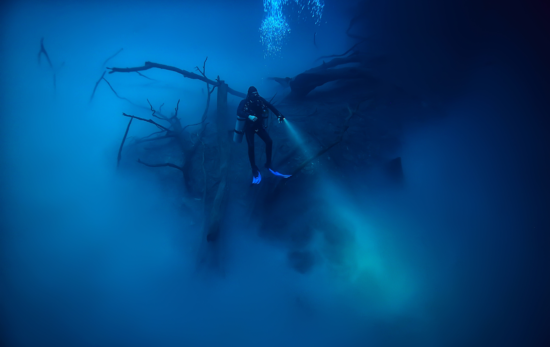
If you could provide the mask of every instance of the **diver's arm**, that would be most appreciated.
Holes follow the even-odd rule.
[[[282,114],[269,102],[263,98],[262,99],[262,100],[267,107],[278,117],[282,116]]]

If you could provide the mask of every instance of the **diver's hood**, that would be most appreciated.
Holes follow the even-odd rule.
[[[257,90],[254,86],[252,86],[248,89],[247,98],[250,99],[255,100],[260,98],[259,94]]]

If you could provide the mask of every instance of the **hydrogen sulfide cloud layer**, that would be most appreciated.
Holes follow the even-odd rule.
[[[548,124],[550,87],[548,6],[538,1],[307,1],[303,0],[181,1],[19,1],[1,3],[0,106],[1,173],[0,278],[0,341],[3,346],[292,346],[381,346],[547,346],[549,341],[549,184]]]

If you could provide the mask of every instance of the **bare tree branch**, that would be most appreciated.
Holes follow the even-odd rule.
[[[40,49],[38,55],[38,64],[40,64],[40,60],[42,53],[45,56],[52,71],[55,71],[55,69],[54,69],[48,54],[46,50],[45,49],[43,42],[44,41],[44,37],[42,37],[41,40],[40,45]]]
[[[204,180],[203,204],[203,215],[204,223],[208,222],[207,221],[206,214],[206,207],[207,187],[207,178],[206,171],[204,163],[205,163],[205,158],[206,146],[205,146],[203,141],[201,140],[200,142],[203,148],[202,159],[202,168]],[[202,228],[205,228],[204,224]]]
[[[276,96],[278,92],[276,92],[274,96],[269,100],[269,103],[272,103],[273,100]]]
[[[139,105],[124,97],[121,97],[112,86],[109,82],[109,81],[104,78],[105,71],[102,75],[100,79],[97,81],[90,99],[90,102],[94,96],[96,90],[101,80],[103,80],[107,83],[109,87],[118,98],[126,101],[135,106],[146,110],[150,110],[151,109],[141,105]],[[155,113],[158,114],[162,117],[166,117],[160,111]]]
[[[197,123],[184,126],[183,129],[185,129],[189,127],[203,124],[202,120],[201,122]]]
[[[145,62],[144,66],[139,67],[125,68],[119,68],[115,67],[106,69],[112,70],[108,73],[111,74],[117,72],[129,72],[142,71],[147,70],[153,68],[157,68],[166,70],[173,71],[182,75],[187,78],[200,80],[219,87],[219,82],[211,80],[203,76],[174,67],[168,65],[160,64],[152,62]],[[228,87],[228,93],[244,98],[246,94],[236,91]]]
[[[130,115],[123,113],[123,116],[134,118],[136,118],[136,119],[150,123],[165,131],[169,133],[171,133],[171,131],[167,128],[157,123],[150,119],[146,119],[131,115]]]
[[[175,113],[173,117],[171,118],[176,119],[177,119],[177,116],[179,108],[180,99],[179,98],[175,109]]]
[[[173,134],[169,134],[165,135],[152,138],[144,138],[136,140],[133,142],[137,144],[147,142],[159,140],[171,138],[173,138],[176,136]]]
[[[214,91],[216,87],[217,86],[213,86],[211,90],[208,91],[208,93],[205,110],[201,119],[201,123],[204,123],[207,117],[207,113],[208,113],[211,96],[211,95]],[[207,85],[207,89],[209,87],[208,83]]]
[[[113,58],[120,53],[123,49],[122,47],[121,49],[120,49],[115,53],[109,57],[103,62],[102,66],[105,66],[108,61]]]
[[[151,78],[144,75],[139,72],[136,71],[137,74],[147,79],[154,81],[156,81],[156,80]]]
[[[171,163],[157,164],[149,164],[144,162],[139,159],[138,158],[138,162],[146,166],[151,167],[171,167],[179,170],[183,172],[183,168]]]
[[[49,66],[53,73],[53,75],[54,93],[56,90],[56,69],[54,68],[49,56],[43,44],[44,39],[42,36],[40,44],[40,49],[38,55],[38,63],[40,66],[40,59],[42,54],[45,56],[48,62]],[[59,67],[60,68],[64,65],[64,61]]]
[[[110,88],[118,98],[126,101],[130,103],[135,106],[143,108],[145,108],[146,107],[136,104],[130,100],[124,97],[119,96],[118,94],[107,80],[103,77],[102,79],[107,83]]]
[[[156,112],[153,107],[149,100],[147,98],[147,101],[150,107],[150,109],[152,112],[152,116],[153,116],[159,119],[163,120],[167,120],[168,119],[164,116],[158,116],[157,117]]]
[[[117,166],[118,168],[121,158],[121,152],[126,139],[128,133],[132,122],[133,121],[133,117],[132,119],[131,117],[129,122],[121,144],[118,153],[117,162]]]
[[[159,134],[164,132],[164,130],[160,130],[160,131],[155,132],[148,135],[144,137],[137,140],[137,141],[142,140],[144,140],[156,134]]]
[[[104,71],[100,78],[100,80],[99,78],[95,85],[89,101],[90,102],[91,102],[95,94],[97,88],[101,80],[104,79],[104,74],[105,76],[106,71]],[[112,90],[112,87],[111,88]],[[115,93],[116,95],[116,92]]]
[[[201,71],[199,67],[195,67],[197,71],[199,71],[204,78],[207,78],[205,72],[205,65],[208,58],[209,57],[206,57],[204,62],[203,63],[203,70]],[[206,82],[207,84],[208,86],[208,82]]]

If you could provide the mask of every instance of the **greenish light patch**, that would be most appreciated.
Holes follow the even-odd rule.
[[[395,245],[390,242],[392,231],[377,229],[375,222],[367,220],[363,213],[346,194],[343,190],[327,179],[323,184],[323,194],[327,196],[326,200],[331,205],[333,215],[337,218],[353,232],[354,236],[353,247],[345,248],[349,256],[354,258],[354,265],[348,272],[349,287],[356,296],[357,302],[362,304],[364,309],[374,309],[387,314],[401,312],[411,305],[413,299],[419,291],[419,284],[410,265],[411,261],[403,258]]]

